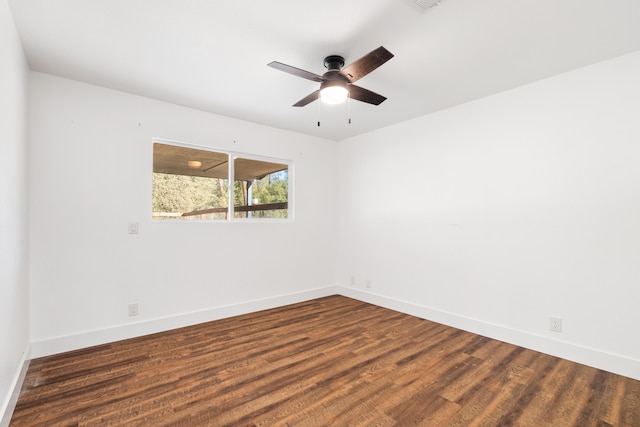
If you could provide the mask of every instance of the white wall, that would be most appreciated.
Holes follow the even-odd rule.
[[[336,199],[336,143],[271,128],[43,74],[31,72],[31,295],[32,351],[37,356],[188,324],[331,293],[335,282],[336,209],[330,201]],[[152,137],[293,160],[295,222],[288,223],[152,222],[151,214]],[[139,301],[140,317],[127,317],[127,303]],[[127,222],[140,222],[140,235],[128,235]]]
[[[414,312],[440,321],[640,379],[640,342],[637,330],[640,322],[640,52],[638,52],[342,142],[339,150],[340,210],[343,215],[339,218],[340,284],[352,288],[345,293]],[[563,318],[563,333],[549,332],[549,317]],[[355,287],[350,285],[352,275],[356,280]]]
[[[0,425],[6,409],[11,405],[11,397],[27,355],[29,342],[28,269],[28,201],[27,193],[28,161],[27,129],[28,69],[7,2],[3,0],[0,3]]]

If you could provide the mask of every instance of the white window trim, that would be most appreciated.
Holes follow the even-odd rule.
[[[157,223],[173,223],[177,222],[202,223],[290,223],[294,222],[294,192],[294,160],[237,151],[218,147],[197,145],[163,138],[152,138],[151,143],[151,171],[153,174],[153,144],[158,143],[202,150],[218,152],[229,155],[228,178],[229,185],[228,204],[228,219],[224,220],[215,220],[195,219],[187,221],[153,221]],[[235,208],[234,204],[235,190],[233,183],[234,160],[239,157],[244,159],[286,164],[287,166],[288,186],[287,213],[287,218],[235,218]]]

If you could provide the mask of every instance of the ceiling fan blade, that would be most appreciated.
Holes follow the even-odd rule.
[[[285,64],[276,61],[266,64],[271,67],[290,74],[310,80],[318,82],[322,82],[323,80],[322,76]]]
[[[364,88],[352,84],[348,86],[350,98],[356,100],[375,105],[379,105],[388,98],[383,96]]]
[[[305,106],[319,98],[319,94],[320,90],[317,90],[312,93],[308,95],[293,105],[295,107],[301,107]]]
[[[380,46],[356,61],[341,70],[340,73],[348,79],[352,83],[358,80],[373,71],[392,58],[394,55],[382,46]]]

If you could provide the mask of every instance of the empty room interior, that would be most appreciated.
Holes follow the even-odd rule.
[[[112,0],[0,0],[0,425],[403,425],[640,426],[640,2],[635,0],[594,1],[429,0],[279,1],[275,2]],[[332,88],[344,98],[327,98]]]

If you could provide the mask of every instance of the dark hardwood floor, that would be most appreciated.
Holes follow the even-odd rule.
[[[341,296],[334,296],[49,357],[32,360],[10,426],[232,426],[257,425],[339,426],[352,425],[389,426],[640,426],[640,382]]]

